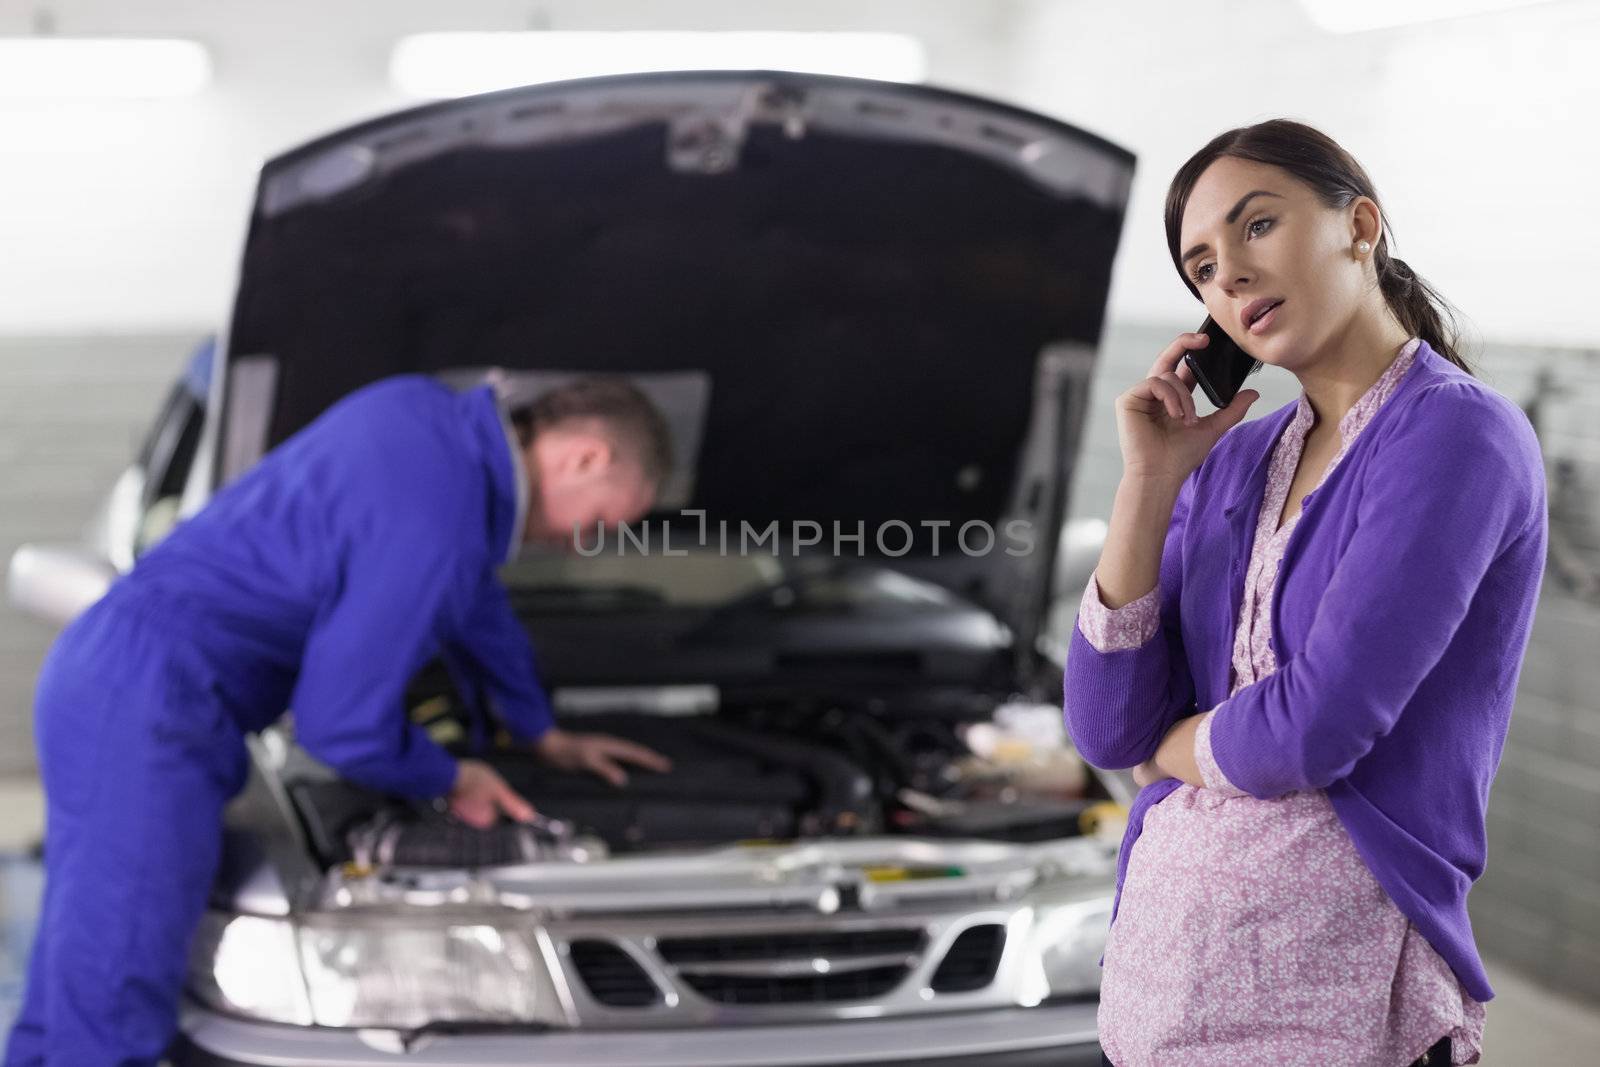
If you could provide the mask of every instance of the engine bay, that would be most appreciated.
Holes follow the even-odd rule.
[[[770,845],[873,836],[1034,843],[1093,834],[1117,810],[1103,784],[1080,760],[1064,736],[1058,707],[998,702],[984,717],[885,710],[868,702],[817,701],[732,703],[707,714],[670,715],[634,710],[607,710],[562,718],[566,729],[610,734],[653,748],[673,761],[668,773],[630,767],[628,785],[619,788],[592,774],[560,771],[503,736],[481,747],[470,743],[471,723],[457,701],[436,697],[417,703],[412,715],[454,754],[488,761],[541,815],[534,825],[503,823],[481,831],[457,821],[443,806],[387,797],[322,774],[288,774],[284,783],[316,860],[325,867],[483,868],[557,859],[578,860],[730,845]]]

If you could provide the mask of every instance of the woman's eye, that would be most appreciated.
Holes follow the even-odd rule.
[[[1198,283],[1202,283],[1209,279],[1212,265],[1208,263],[1203,265],[1194,272],[1194,280]]]
[[[1268,216],[1257,219],[1252,219],[1245,229],[1246,234],[1259,235],[1255,228],[1265,222],[1269,227],[1275,220]],[[1196,284],[1204,281],[1212,276],[1205,273],[1205,268],[1212,266],[1207,262],[1195,268],[1194,280]],[[1261,230],[1262,234],[1267,230]]]
[[[1259,236],[1267,231],[1264,229],[1258,230],[1257,227],[1263,226],[1270,228],[1274,220],[1269,217],[1264,217],[1252,221],[1247,228],[1251,236]]]

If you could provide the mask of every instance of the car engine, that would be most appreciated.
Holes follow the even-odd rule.
[[[969,722],[942,715],[893,714],[823,701],[720,708],[715,714],[670,716],[630,711],[589,713],[568,721],[568,728],[619,736],[654,749],[673,761],[669,773],[630,767],[627,786],[619,788],[592,774],[559,771],[504,738],[480,752],[462,741],[454,714],[437,715],[428,724],[456,754],[486,759],[541,815],[533,825],[505,822],[484,831],[450,817],[442,803],[424,804],[382,796],[321,774],[290,777],[286,784],[313,850],[326,866],[482,867],[696,847],[891,835],[1032,842],[1091,834],[1105,811],[1107,796],[1062,737],[1050,737],[1047,720],[1059,734],[1059,709],[1006,705],[989,718]]]

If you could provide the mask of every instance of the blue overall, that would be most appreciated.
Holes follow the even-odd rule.
[[[409,721],[402,695],[413,672],[438,653],[482,678],[502,724],[513,737],[533,740],[553,723],[529,643],[495,574],[520,539],[526,476],[493,394],[487,387],[459,394],[425,377],[400,377],[357,390],[276,449],[153,549],[59,637],[46,659],[35,694],[38,749],[47,798],[45,895],[21,1012],[6,1049],[5,1067],[105,1067],[156,1063],[174,1034],[189,945],[217,869],[223,806],[243,787],[248,764],[244,737],[292,709],[296,739],[308,752],[357,784],[421,799],[446,794],[454,782],[455,761]]]

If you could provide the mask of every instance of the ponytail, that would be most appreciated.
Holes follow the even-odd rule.
[[[1437,353],[1469,374],[1475,373],[1459,352],[1459,332],[1453,311],[1447,301],[1403,260],[1388,255],[1386,236],[1379,244],[1375,261],[1380,289],[1390,309],[1410,336],[1420,337]]]

